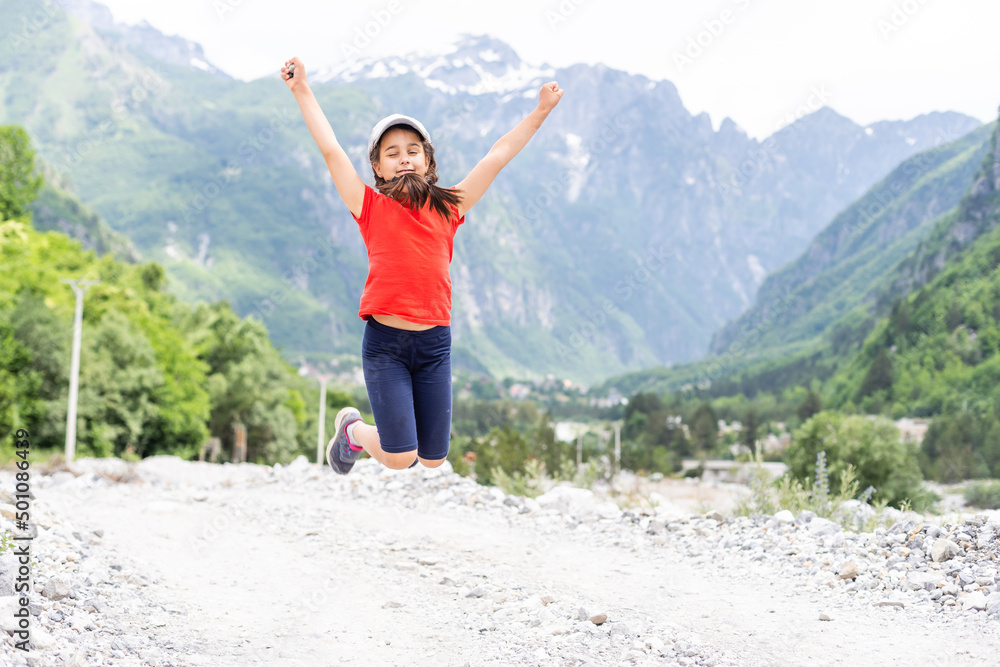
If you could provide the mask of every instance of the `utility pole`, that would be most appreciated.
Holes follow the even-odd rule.
[[[70,380],[65,447],[65,457],[67,465],[74,460],[76,439],[76,424],[82,327],[83,297],[88,287],[100,284],[101,281],[77,279],[61,279],[62,282],[70,285],[74,291],[76,299],[75,308]]]
[[[330,377],[326,375],[317,375],[321,385],[321,394],[319,408],[318,428],[317,457],[316,462],[320,465],[324,464],[325,454],[324,450],[325,440],[325,408],[327,385]]]

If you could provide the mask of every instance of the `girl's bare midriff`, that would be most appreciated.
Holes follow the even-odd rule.
[[[373,315],[370,316],[381,324],[399,329],[411,331],[423,331],[434,327],[437,325],[422,324],[409,321],[393,315]]]

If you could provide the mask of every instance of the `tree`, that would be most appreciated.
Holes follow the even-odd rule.
[[[858,392],[857,398],[859,399],[873,394],[877,391],[884,390],[889,390],[893,385],[893,365],[886,348],[880,348],[872,362],[863,380]]]
[[[923,496],[921,485],[922,477],[914,448],[911,444],[900,442],[898,430],[890,419],[880,416],[853,415],[847,416],[825,410],[817,414],[796,430],[784,458],[792,476],[804,484],[810,484],[814,481],[817,455],[820,451],[825,452],[831,490],[839,489],[844,474],[849,463],[855,467],[860,488],[875,487],[877,496],[897,506],[905,499],[916,501]]]
[[[796,413],[801,422],[805,422],[810,418],[822,410],[822,404],[820,396],[810,388],[806,396],[797,408]]]
[[[755,453],[757,449],[757,441],[759,438],[759,418],[752,404],[744,414],[742,421],[743,444],[750,449],[751,453]]]
[[[34,152],[31,148],[31,140],[26,131],[18,125],[0,126],[0,222],[13,219],[26,220],[30,212],[30,205],[34,201],[43,182],[42,176],[35,174]]]
[[[695,450],[702,452],[711,452],[715,449],[718,439],[718,417],[708,402],[702,402],[696,409],[691,418],[691,426]]]

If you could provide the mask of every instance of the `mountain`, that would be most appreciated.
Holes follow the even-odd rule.
[[[135,263],[141,261],[141,255],[127,237],[111,229],[103,219],[79,201],[74,194],[58,183],[58,174],[42,166],[45,180],[32,207],[33,227],[39,231],[57,231],[81,242],[83,248],[94,251],[99,255],[111,254],[120,261]]]
[[[994,123],[980,127],[958,141],[934,147],[904,161],[823,229],[798,259],[770,275],[760,287],[755,305],[715,334],[709,351],[716,357],[737,348],[747,354],[763,354],[768,347],[779,349],[788,344],[797,344],[827,334],[833,323],[860,304],[868,304],[873,311],[886,312],[884,278],[891,275],[901,260],[915,250],[943,216],[957,206],[989,148]]]
[[[372,178],[363,153],[369,129],[381,117],[397,110],[421,118],[434,137],[443,183],[458,183],[499,137],[533,109],[540,82],[556,78],[567,94],[540,132],[496,181],[457,235],[453,265],[455,358],[457,365],[504,375],[534,376],[549,373],[586,381],[657,364],[685,362],[705,355],[711,334],[749,307],[766,275],[797,257],[834,216],[913,154],[962,137],[980,124],[961,114],[939,113],[862,127],[822,106],[824,90],[804,91],[804,101],[815,109],[763,141],[752,140],[728,118],[716,132],[707,114],[690,115],[672,84],[589,64],[558,68],[523,63],[509,46],[489,37],[467,36],[441,53],[356,62],[312,77],[318,100],[365,180]],[[293,100],[277,75],[250,82],[235,81],[206,62],[196,44],[156,34],[152,28],[115,26],[98,5],[76,0],[67,13],[54,9],[31,39],[9,39],[0,46],[0,122],[24,124],[35,137],[40,155],[65,174],[76,193],[117,231],[129,236],[144,257],[164,263],[174,292],[186,299],[226,299],[240,315],[256,314],[289,359],[358,351],[362,326],[356,315],[367,264],[357,227],[339,198]],[[0,20],[13,26],[54,4],[0,2]]]
[[[957,142],[910,159],[821,232],[811,250],[773,279],[799,280],[785,310],[758,305],[744,323],[751,329],[734,337],[723,353],[689,364],[649,369],[609,380],[605,385],[626,393],[692,391],[704,398],[731,397],[764,405],[773,419],[789,419],[808,387],[819,394],[825,408],[941,419],[925,441],[925,468],[940,478],[976,476],[1000,469],[1000,451],[994,434],[1000,433],[1000,395],[996,391],[1000,351],[1000,124],[992,123]],[[947,471],[936,464],[944,455],[955,462]],[[734,336],[730,326],[718,336]],[[869,214],[859,226],[859,211]],[[949,210],[937,215],[941,206],[953,205]]]

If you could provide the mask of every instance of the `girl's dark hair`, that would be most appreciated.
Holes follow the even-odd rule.
[[[381,178],[374,169],[374,165],[378,164],[382,138],[391,130],[397,129],[414,130],[408,125],[399,124],[391,126],[385,130],[370,152],[369,159],[372,164],[376,190],[413,209],[421,209],[429,200],[433,209],[446,219],[452,216],[453,212],[447,205],[457,206],[462,201],[461,190],[443,188],[435,184],[438,180],[433,146],[426,140],[421,140],[427,163],[427,170],[424,178],[415,173],[405,174],[390,181]]]

